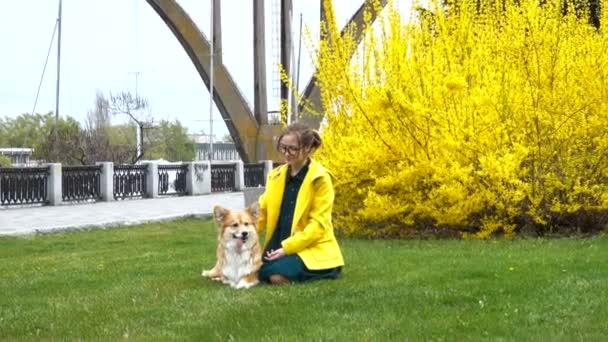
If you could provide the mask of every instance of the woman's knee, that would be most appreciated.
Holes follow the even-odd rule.
[[[270,275],[269,279],[272,284],[281,284],[289,282],[289,279],[282,275],[278,274],[273,274],[271,275]]]

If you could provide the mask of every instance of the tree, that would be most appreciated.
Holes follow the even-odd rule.
[[[135,122],[123,125],[115,125],[110,127],[108,133],[110,148],[110,160],[116,164],[123,164],[134,163],[134,151],[136,151],[136,146],[133,137],[137,129]]]
[[[48,133],[43,129],[45,118],[46,117],[52,116],[52,113],[47,113],[46,115],[25,113],[15,118],[10,118],[0,119],[0,140],[3,146],[10,147],[30,147],[35,149],[45,143]]]
[[[23,114],[13,119],[9,118],[0,121],[0,137],[2,145],[9,147],[27,147],[35,149],[32,158],[43,161],[51,161],[71,164],[72,163],[79,163],[83,158],[83,132],[78,122],[74,119],[68,116],[67,118],[60,117],[57,123],[58,136],[60,139],[56,147],[57,155],[56,157],[52,142],[55,123],[54,113],[50,112],[46,114]]]
[[[12,162],[10,158],[6,156],[2,155],[0,155],[0,167],[10,167],[12,166]]]
[[[151,118],[144,118],[143,111],[149,108],[148,101],[138,95],[133,96],[130,92],[120,92],[119,94],[115,95],[110,94],[110,110],[114,115],[123,114],[128,116],[136,123],[137,127],[136,135],[137,137],[137,145],[135,153],[131,163],[135,163],[144,156],[143,143],[144,129],[153,127]]]
[[[56,123],[53,115],[45,118],[44,126],[47,133],[47,141],[54,139],[54,130],[56,125],[58,141],[53,148],[53,144],[42,144],[39,148],[42,159],[48,160],[66,165],[80,165],[85,164],[86,160],[85,142],[85,136],[79,122],[69,116],[65,118],[61,117]]]
[[[93,110],[88,111],[85,126],[86,154],[87,162],[92,163],[104,161],[113,161],[112,155],[113,151],[110,142],[111,119],[110,116],[110,105],[108,101],[101,92],[96,93],[95,106]]]
[[[187,134],[187,130],[177,119],[173,122],[162,120],[158,126],[153,130],[149,131],[147,136],[149,147],[145,154],[146,159],[165,159],[171,161],[192,161],[194,158],[194,145]]]
[[[222,142],[227,143],[234,143],[233,139],[231,135],[227,133],[227,134],[224,135],[222,139]]]

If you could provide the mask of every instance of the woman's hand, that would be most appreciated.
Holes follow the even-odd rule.
[[[285,249],[281,248],[276,250],[271,249],[270,251],[267,251],[265,256],[264,257],[265,260],[272,261],[278,259],[285,256],[286,255],[284,250]]]

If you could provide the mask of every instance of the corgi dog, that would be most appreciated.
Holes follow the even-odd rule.
[[[227,284],[236,289],[249,288],[258,283],[257,273],[262,264],[262,251],[258,239],[256,224],[260,213],[259,204],[255,203],[243,211],[237,212],[216,205],[213,210],[213,216],[218,232],[218,244],[216,252],[217,261],[213,269],[202,271],[202,276]]]

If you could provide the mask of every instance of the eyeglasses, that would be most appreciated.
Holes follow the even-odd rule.
[[[301,148],[297,146],[292,146],[280,144],[278,147],[278,151],[281,153],[285,154],[286,153],[290,155],[295,155],[299,152]]]

